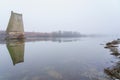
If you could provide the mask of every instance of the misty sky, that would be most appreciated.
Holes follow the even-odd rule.
[[[61,30],[72,31],[78,31],[82,33],[90,34],[94,33],[103,34],[120,34],[120,0],[2,0],[0,3],[0,30],[6,30],[11,12],[12,11],[23,14],[24,25],[25,31],[32,31],[39,32],[37,31],[44,32],[48,32]]]

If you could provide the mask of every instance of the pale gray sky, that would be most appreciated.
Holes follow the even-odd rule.
[[[86,34],[96,33],[100,34],[105,33],[116,34],[120,34],[120,0],[2,0],[0,3],[0,28],[1,30],[5,30],[7,26],[11,11],[12,11],[23,14],[23,18],[24,22],[25,31],[33,31],[37,32],[38,31],[42,32],[55,31],[61,30],[74,31],[78,31],[82,33],[88,33]]]

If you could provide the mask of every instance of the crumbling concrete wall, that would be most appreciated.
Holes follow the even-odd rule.
[[[24,28],[23,23],[22,14],[15,13],[12,11],[11,10],[11,15],[9,21],[6,31],[7,34],[7,38],[24,38]]]

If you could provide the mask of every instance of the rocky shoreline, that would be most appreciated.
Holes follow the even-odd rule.
[[[107,42],[105,48],[116,47],[118,47],[118,44],[120,44],[120,39],[116,39],[118,40],[114,40],[110,42]]]
[[[120,39],[116,39],[118,40],[114,40],[110,42],[107,42],[104,48],[109,49],[111,53],[112,56],[113,54],[114,58],[115,56],[118,61],[114,63],[113,64],[113,65],[108,67],[104,69],[104,72],[113,80],[119,80],[120,78],[120,48],[119,50]]]

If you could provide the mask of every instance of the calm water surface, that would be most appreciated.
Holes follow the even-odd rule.
[[[113,65],[118,60],[115,56],[111,55],[109,50],[104,48],[105,45],[101,45],[101,44],[105,44],[108,41],[110,41],[117,38],[107,38],[103,37],[99,38],[98,37],[96,38],[89,38],[69,39],[64,39],[60,40],[46,41],[26,42],[6,42],[6,44],[0,44],[0,80],[110,80],[109,75],[106,74],[104,70],[105,69]]]

